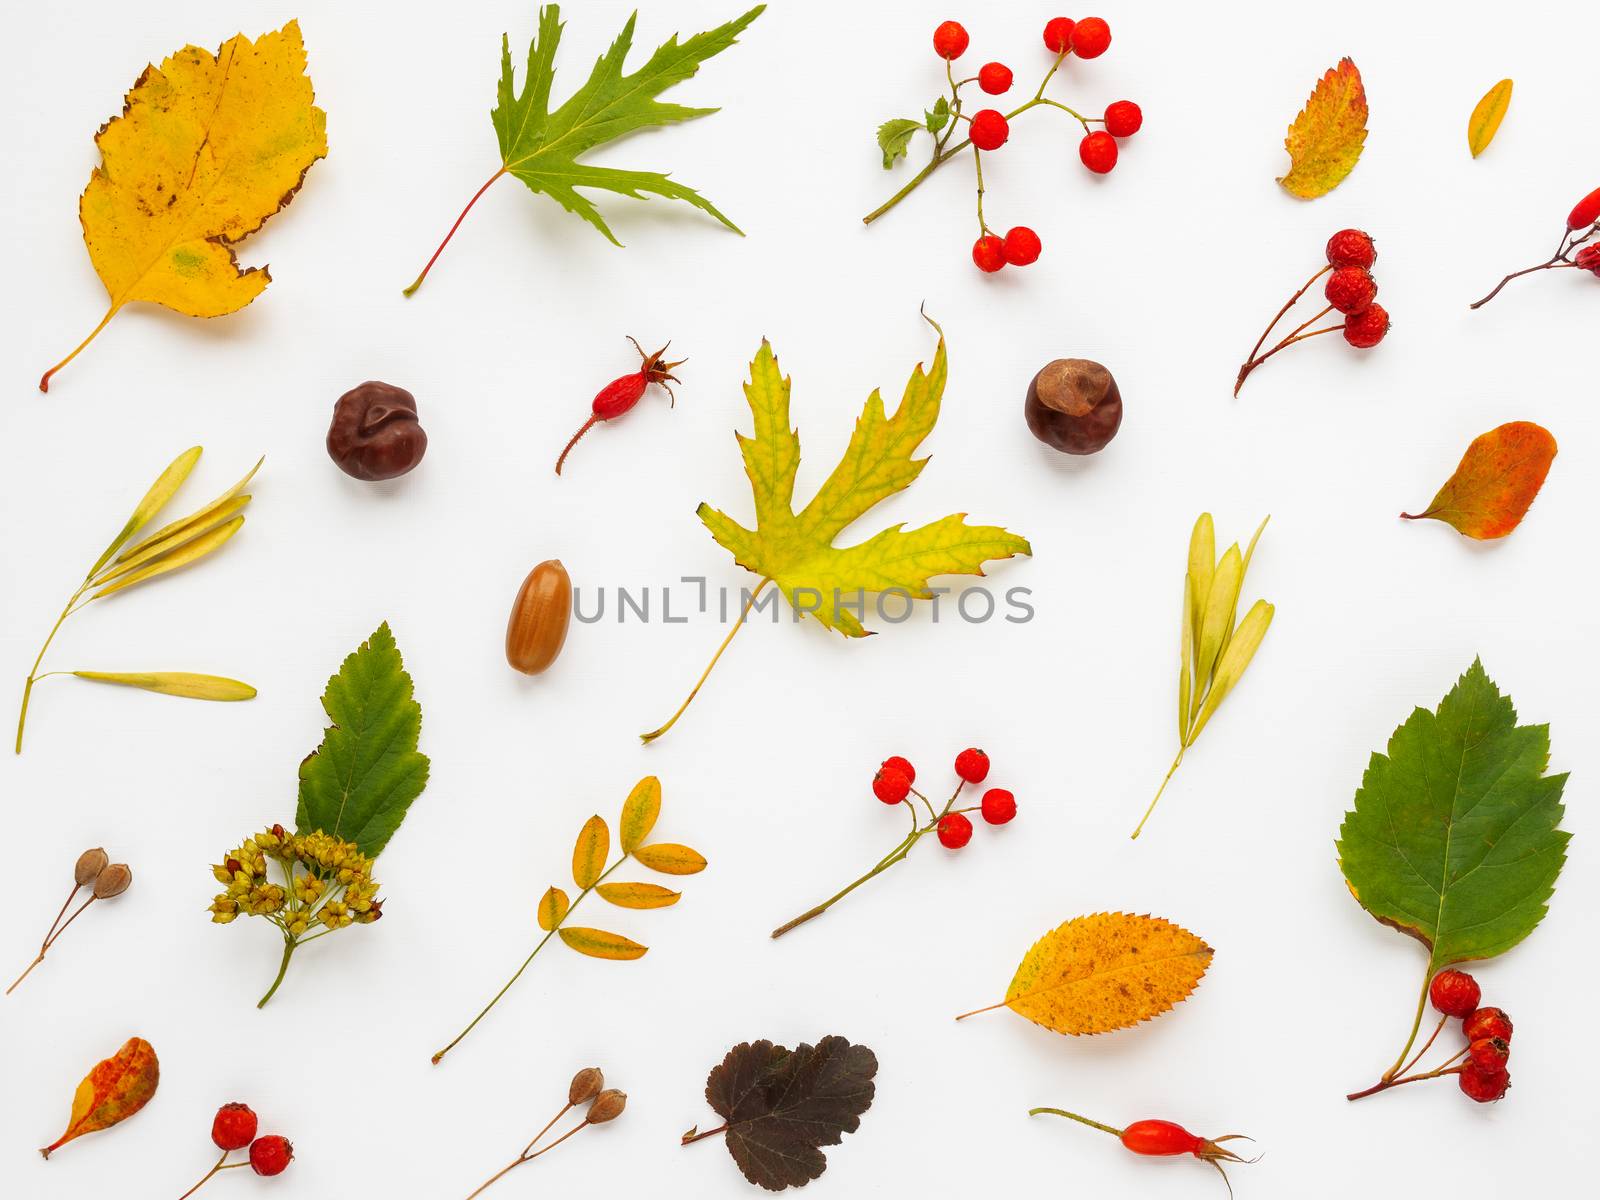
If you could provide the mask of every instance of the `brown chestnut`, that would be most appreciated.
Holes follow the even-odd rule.
[[[347,474],[358,479],[372,481],[394,478],[408,473],[423,459],[428,439],[419,422],[415,398],[406,389],[370,380],[345,393],[337,400],[326,443],[331,459]]]
[[[1122,419],[1122,398],[1112,374],[1100,363],[1082,359],[1056,359],[1042,368],[1028,385],[1024,416],[1033,435],[1057,450],[1076,455],[1088,455],[1103,449],[1116,435]]]

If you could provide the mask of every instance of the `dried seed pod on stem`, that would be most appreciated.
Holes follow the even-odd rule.
[[[7,996],[43,961],[48,950],[72,922],[97,900],[111,899],[122,894],[131,885],[132,870],[124,863],[109,863],[105,849],[93,848],[83,852],[74,865],[74,886],[47,933],[36,957],[6,991]],[[78,893],[86,887],[90,889],[90,896],[68,917],[67,912]]]
[[[578,1071],[570,1083],[567,1101],[512,1161],[489,1178],[468,1195],[467,1200],[473,1200],[510,1172],[533,1161],[588,1127],[613,1121],[621,1115],[626,1106],[627,1094],[615,1089],[603,1089],[603,1075],[599,1068],[590,1067]],[[574,1109],[588,1103],[588,1110],[576,1124],[541,1148],[535,1149],[555,1125]]]

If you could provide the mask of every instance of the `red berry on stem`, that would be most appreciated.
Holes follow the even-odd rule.
[[[913,765],[905,758],[901,756],[891,756],[883,761],[880,765],[881,769],[891,769],[898,770],[904,774],[911,783],[915,781],[916,773]]]
[[[1013,73],[1009,67],[997,62],[991,62],[980,68],[977,76],[980,88],[986,93],[993,95],[1005,94],[1013,85]]]
[[[1135,102],[1124,100],[1115,102],[1108,106],[1105,112],[1105,123],[1106,131],[1116,138],[1127,138],[1137,133],[1142,126],[1142,110]]]
[[[912,781],[902,772],[893,768],[882,768],[875,774],[872,785],[873,792],[878,799],[887,804],[896,805],[903,801],[909,793]]]
[[[1107,21],[1097,17],[1088,17],[1077,22],[1071,33],[1071,43],[1073,51],[1081,58],[1090,59],[1098,57],[1106,52],[1111,42],[1111,31]]]
[[[1501,1100],[1510,1085],[1510,1075],[1504,1066],[1492,1069],[1484,1069],[1470,1063],[1461,1069],[1458,1080],[1461,1091],[1475,1102],[1484,1103]]]
[[[941,58],[952,60],[960,57],[966,50],[970,41],[968,33],[960,23],[955,21],[945,21],[936,28],[933,37],[934,49]]]
[[[293,1159],[293,1145],[282,1135],[265,1135],[252,1142],[249,1149],[249,1161],[254,1172],[261,1176],[275,1176],[282,1173]]]
[[[990,767],[990,760],[985,751],[977,748],[967,748],[960,752],[955,759],[954,768],[957,775],[966,782],[975,784],[980,783],[986,778]]]
[[[1600,221],[1600,187],[1578,202],[1569,215],[1567,224],[1570,231],[1576,231]]]
[[[1191,1133],[1176,1123],[1163,1120],[1147,1119],[1134,1122],[1121,1132],[1120,1139],[1127,1149],[1137,1154],[1148,1156],[1171,1156],[1196,1153],[1205,1146],[1205,1139]]]
[[[1509,1044],[1501,1038],[1484,1038],[1473,1042],[1468,1049],[1467,1062],[1481,1070],[1488,1071],[1503,1068],[1509,1056]]]
[[[1376,259],[1376,249],[1372,238],[1365,232],[1354,229],[1345,229],[1334,234],[1327,243],[1326,254],[1328,263],[1335,268],[1348,267],[1358,267],[1370,269]]]
[[[257,1116],[248,1106],[237,1102],[230,1102],[220,1107],[215,1116],[211,1134],[213,1142],[225,1152],[244,1148],[254,1140],[258,1125]]]
[[[1362,312],[1347,317],[1343,330],[1343,335],[1347,343],[1353,347],[1365,349],[1378,345],[1386,336],[1390,327],[1390,319],[1386,309],[1382,305],[1374,303]]]
[[[1431,1003],[1436,1010],[1447,1016],[1464,1019],[1477,1009],[1481,996],[1480,986],[1472,976],[1462,971],[1448,969],[1438,973],[1430,983],[1429,992]]]
[[[1080,158],[1086,168],[1097,174],[1107,174],[1116,167],[1119,152],[1116,140],[1109,132],[1097,131],[1087,134],[1080,144]]]
[[[1008,790],[995,788],[986,792],[982,798],[980,808],[981,814],[986,822],[992,825],[999,825],[1007,823],[1015,817],[1017,809],[1013,793]]]
[[[1467,1017],[1463,1024],[1463,1034],[1470,1043],[1486,1038],[1498,1038],[1508,1043],[1512,1040],[1512,1023],[1504,1011],[1496,1007],[1484,1007],[1476,1010]]]
[[[1581,248],[1575,258],[1575,263],[1578,268],[1589,271],[1600,278],[1600,245]]]
[[[1025,266],[1036,262],[1042,252],[1042,244],[1036,232],[1028,227],[1020,226],[1010,229],[1004,238],[1004,248],[1006,263],[1016,266]]]
[[[973,831],[972,823],[964,814],[952,812],[946,814],[939,819],[937,826],[937,835],[941,845],[950,850],[956,850],[962,848],[970,841]]]
[[[977,239],[972,249],[972,259],[979,269],[987,273],[999,272],[1006,264],[1004,241],[996,235],[986,234]]]
[[[1332,272],[1325,287],[1325,296],[1331,306],[1341,312],[1349,314],[1362,312],[1371,306],[1377,295],[1377,284],[1369,272],[1362,267],[1341,267]]]
[[[1044,43],[1051,52],[1059,55],[1068,52],[1071,48],[1073,31],[1076,23],[1073,19],[1065,17],[1056,17],[1049,20],[1044,28],[1043,35]]]
[[[1009,136],[1009,125],[1003,114],[993,109],[984,109],[974,114],[970,122],[969,135],[972,142],[978,149],[986,151],[996,150],[1006,142]]]

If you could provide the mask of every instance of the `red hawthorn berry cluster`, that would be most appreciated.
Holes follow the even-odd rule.
[[[1557,251],[1548,261],[1507,275],[1488,295],[1470,306],[1474,310],[1486,304],[1514,279],[1543,270],[1573,268],[1590,272],[1600,279],[1600,244],[1584,245],[1600,235],[1600,187],[1578,202],[1569,214]]]
[[[1350,346],[1367,350],[1381,343],[1391,328],[1388,311],[1376,301],[1378,286],[1371,270],[1377,256],[1374,241],[1366,232],[1347,228],[1332,235],[1326,246],[1326,263],[1278,312],[1239,371],[1233,395],[1237,396],[1250,373],[1280,351],[1309,338],[1339,331]],[[1273,330],[1301,298],[1325,275],[1329,276],[1323,290],[1327,305],[1264,353],[1262,349]],[[1317,329],[1309,328],[1323,318],[1336,313],[1344,318],[1340,323]]]
[[[1454,1076],[1462,1093],[1475,1102],[1484,1103],[1501,1100],[1511,1084],[1507,1066],[1513,1029],[1511,1019],[1498,1007],[1481,1007],[1481,987],[1471,975],[1455,969],[1445,969],[1433,977],[1428,988],[1429,1001],[1442,1016],[1435,1030],[1415,1055],[1406,1060],[1410,1045],[1391,1069],[1375,1085],[1346,1097],[1352,1101],[1404,1084]],[[1412,1073],[1451,1020],[1460,1020],[1466,1045],[1435,1069]]]
[[[249,1106],[237,1101],[221,1105],[214,1118],[211,1135],[213,1142],[222,1152],[222,1156],[206,1175],[179,1199],[186,1200],[221,1171],[249,1166],[258,1176],[269,1177],[280,1175],[293,1159],[293,1146],[284,1136],[273,1134],[257,1136],[258,1117]],[[228,1161],[231,1154],[241,1150],[246,1151],[245,1159],[233,1162]]]
[[[1095,16],[1077,20],[1059,16],[1048,20],[1042,33],[1046,49],[1056,57],[1033,96],[1007,113],[988,106],[968,114],[961,90],[974,83],[986,95],[999,96],[1010,91],[1015,77],[1010,67],[1000,62],[987,62],[972,76],[957,80],[952,64],[966,52],[971,41],[966,29],[957,21],[944,21],[933,31],[934,52],[945,61],[948,89],[925,114],[925,121],[904,119],[887,122],[878,131],[886,168],[902,155],[912,133],[924,126],[934,139],[932,160],[899,193],[863,220],[870,224],[900,201],[938,167],[971,147],[977,182],[977,211],[980,234],[972,249],[972,259],[981,271],[995,273],[1007,266],[1028,266],[1040,257],[1043,242],[1029,226],[1013,226],[1002,236],[989,227],[984,215],[983,154],[998,151],[1009,139],[1012,122],[1024,112],[1044,105],[1068,113],[1082,125],[1085,134],[1079,145],[1079,160],[1094,174],[1108,174],[1117,166],[1120,140],[1137,134],[1143,123],[1142,110],[1134,101],[1122,100],[1109,105],[1101,117],[1088,117],[1043,93],[1069,55],[1090,60],[1104,54],[1112,42],[1109,23]],[[965,121],[966,140],[956,140]]]

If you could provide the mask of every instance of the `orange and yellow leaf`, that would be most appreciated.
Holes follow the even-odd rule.
[[[1513,531],[1523,519],[1543,485],[1557,451],[1556,441],[1546,429],[1532,422],[1510,422],[1479,436],[1471,443],[1452,476],[1442,486],[1426,510],[1417,514],[1401,513],[1404,520],[1435,519],[1447,523],[1466,536],[1482,540],[1501,538]]]
[[[1323,196],[1339,185],[1353,170],[1361,155],[1367,133],[1368,105],[1360,72],[1348,56],[1323,76],[1286,134],[1285,146],[1291,158],[1291,170],[1277,181],[1292,194],[1305,200]]]
[[[66,1131],[55,1142],[40,1151],[46,1158],[59,1147],[83,1135],[108,1128],[137,1113],[154,1096],[159,1080],[159,1064],[152,1046],[142,1038],[129,1038],[116,1054],[96,1065],[77,1087]]]

